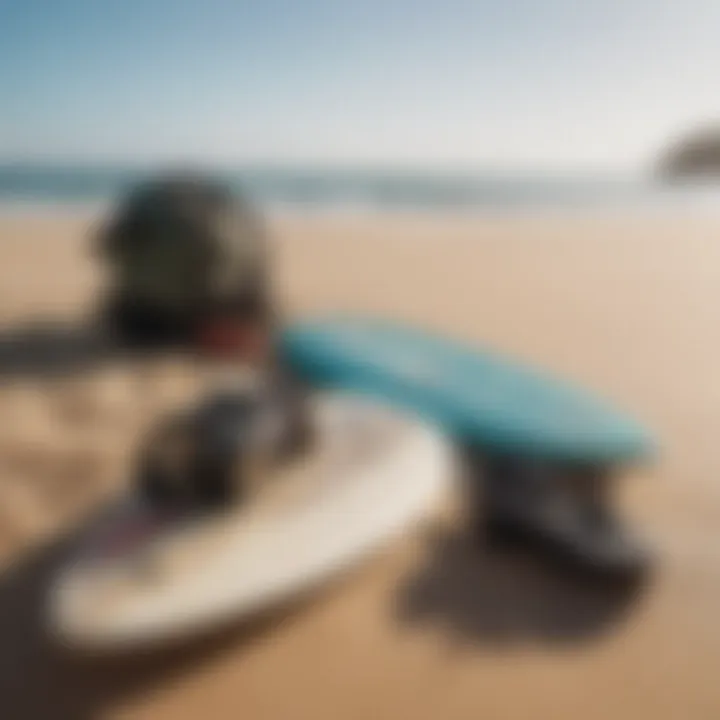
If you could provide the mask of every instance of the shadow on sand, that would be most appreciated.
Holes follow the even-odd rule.
[[[0,379],[9,379],[25,377],[41,377],[62,374],[76,374],[97,367],[119,355],[120,350],[101,336],[100,332],[89,323],[63,323],[53,320],[39,320],[21,325],[0,328]]]
[[[489,646],[505,646],[515,643],[572,644],[608,633],[620,626],[636,606],[643,593],[642,586],[612,586],[568,577],[551,571],[532,559],[515,554],[490,552],[464,532],[442,528],[433,530],[428,543],[428,554],[422,566],[402,582],[397,595],[396,618],[403,626],[435,624],[460,644],[481,644]]]
[[[76,377],[117,361],[188,356],[188,349],[181,344],[160,336],[154,339],[151,335],[141,342],[130,344],[115,340],[107,333],[99,322],[84,321],[80,319],[74,322],[62,322],[55,319],[39,319],[19,324],[0,327],[0,382],[10,382],[23,379],[36,380],[58,377]]]

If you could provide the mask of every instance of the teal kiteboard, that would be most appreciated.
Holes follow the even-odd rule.
[[[340,317],[304,321],[287,329],[282,340],[282,354],[296,372],[311,384],[370,394],[417,412],[463,443],[475,445],[491,453],[538,458],[562,462],[602,465],[624,463],[641,459],[652,451],[653,442],[646,429],[588,392],[484,348],[467,345],[399,323],[356,317]]]
[[[611,500],[612,480],[621,466],[646,458],[653,450],[653,441],[644,427],[586,391],[481,347],[474,347],[398,323],[358,317],[337,317],[305,321],[287,329],[281,341],[281,354],[295,373],[309,385],[367,394],[415,412],[453,438],[467,460],[470,498],[477,533],[494,546],[522,546],[566,567],[623,582],[644,577],[650,565],[650,554],[625,526]]]

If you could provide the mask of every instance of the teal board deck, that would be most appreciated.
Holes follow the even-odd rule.
[[[582,462],[612,463],[638,459],[650,453],[653,443],[648,433],[638,424],[585,391],[484,349],[467,345],[403,324],[362,317],[337,317],[305,321],[288,328],[281,339],[281,353],[300,376],[313,385],[373,395],[420,414],[459,440],[476,444],[491,451]]]

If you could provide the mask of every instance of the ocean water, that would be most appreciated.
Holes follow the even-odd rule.
[[[720,209],[720,187],[683,187],[663,185],[646,178],[507,176],[487,174],[320,169],[306,168],[247,168],[234,171],[212,171],[264,208],[318,212],[343,210],[380,212],[395,211],[432,211],[519,210],[531,208],[657,208],[687,206]],[[38,205],[72,207],[105,205],[151,174],[148,170],[117,167],[27,164],[0,164],[0,204],[5,208],[37,207]]]

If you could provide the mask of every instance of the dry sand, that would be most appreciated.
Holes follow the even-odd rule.
[[[0,219],[0,554],[7,567],[0,582],[0,715],[9,718],[306,718],[310,719],[395,718],[699,719],[720,717],[720,620],[720,394],[716,366],[720,351],[720,219],[577,215],[564,217],[275,219],[279,286],[294,313],[333,309],[357,310],[417,321],[455,336],[482,341],[585,383],[628,409],[658,432],[664,450],[657,465],[625,485],[625,510],[656,544],[662,560],[654,583],[639,597],[625,597],[572,586],[519,559],[491,557],[469,547],[462,535],[447,527],[403,542],[292,613],[167,655],[87,662],[50,648],[37,630],[43,589],[59,552],[57,540],[106,494],[125,483],[129,458],[138,435],[157,412],[193,392],[191,371],[178,364],[129,369],[116,362],[97,365],[65,325],[86,312],[99,279],[86,252],[84,218],[6,217]],[[69,355],[88,362],[78,378],[44,379],[40,371]]]

